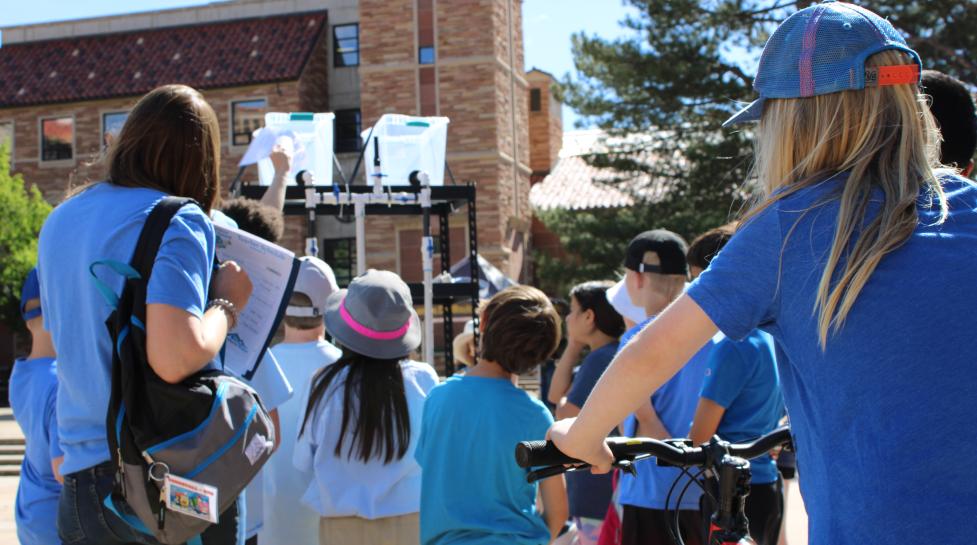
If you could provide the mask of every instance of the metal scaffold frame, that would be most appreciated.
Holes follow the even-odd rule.
[[[283,211],[288,216],[305,215],[308,223],[307,254],[315,256],[318,247],[316,221],[319,216],[331,216],[339,218],[353,218],[356,223],[356,235],[357,275],[366,270],[365,216],[421,216],[423,220],[422,259],[425,283],[408,283],[415,305],[425,303],[423,355],[429,363],[434,364],[433,305],[441,305],[444,333],[444,350],[445,372],[449,377],[455,370],[452,348],[454,333],[452,304],[470,300],[472,308],[472,318],[475,323],[475,343],[478,343],[478,325],[477,304],[479,297],[479,273],[477,255],[476,187],[473,181],[463,185],[433,186],[426,184],[425,175],[414,185],[374,185],[287,186]],[[468,213],[468,247],[472,278],[467,283],[436,283],[432,281],[434,248],[430,228],[431,215],[437,215],[439,230],[439,247],[441,259],[441,274],[448,273],[451,266],[449,216],[465,206]],[[268,186],[246,185],[241,188],[243,196],[260,200]]]

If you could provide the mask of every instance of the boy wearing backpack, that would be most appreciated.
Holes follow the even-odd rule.
[[[563,476],[543,480],[539,487],[544,512],[540,513],[536,509],[537,486],[526,482],[527,470],[517,467],[513,453],[516,442],[543,438],[552,416],[546,406],[517,387],[518,376],[540,365],[554,353],[560,341],[560,318],[547,297],[537,289],[526,286],[514,286],[501,291],[485,304],[481,318],[482,335],[477,362],[464,376],[451,378],[431,391],[424,408],[421,431],[415,456],[422,469],[420,524],[421,542],[426,545],[461,542],[472,544],[505,543],[535,545],[551,542],[563,528],[568,516],[566,490]]]
[[[20,300],[20,311],[32,338],[30,354],[16,361],[10,379],[10,406],[26,440],[26,450],[22,465],[15,505],[15,515],[18,539],[22,545],[47,545],[60,543],[56,528],[58,500],[61,489],[59,470],[63,457],[58,441],[56,410],[57,377],[54,347],[49,333],[44,331],[37,270],[32,268],[24,282]]]

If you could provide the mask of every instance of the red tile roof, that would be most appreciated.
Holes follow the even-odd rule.
[[[326,21],[326,12],[308,13],[193,25],[11,44],[0,48],[0,107],[13,107],[51,103],[81,101],[142,94],[161,84],[182,83],[199,88],[219,88],[298,79]]]
[[[537,211],[557,210],[588,210],[606,208],[623,208],[634,206],[640,198],[654,200],[662,195],[665,184],[643,172],[623,172],[594,166],[588,160],[589,155],[607,153],[610,149],[607,144],[608,136],[600,130],[582,130],[564,132],[563,145],[558,160],[549,174],[540,182],[532,186],[530,193],[530,205]],[[653,161],[652,153],[639,153],[641,160]],[[628,140],[640,141],[642,135],[635,135]]]

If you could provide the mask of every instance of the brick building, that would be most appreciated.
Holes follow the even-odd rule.
[[[529,137],[530,119],[545,119],[549,131],[560,131],[559,105],[551,106],[545,72],[524,73],[521,0],[234,0],[199,7],[4,28],[0,63],[0,139],[12,145],[12,168],[30,184],[36,184],[50,202],[57,203],[70,187],[104,174],[99,160],[108,139],[119,130],[129,109],[142,94],[163,83],[183,83],[199,88],[217,112],[222,130],[222,173],[226,187],[237,173],[237,163],[267,111],[335,111],[336,158],[349,175],[360,149],[359,132],[387,112],[449,117],[447,161],[456,180],[478,183],[478,251],[512,278],[527,279],[530,270],[532,213],[529,201],[530,176],[538,168],[531,160],[531,147],[544,145],[551,160],[555,157],[552,139],[543,144]],[[367,223],[367,266],[395,270],[410,282],[421,280],[419,219],[370,217]],[[319,220],[320,255],[334,267],[341,282],[356,272],[352,225],[332,218]],[[451,220],[452,258],[462,257],[468,225],[461,215]],[[286,244],[298,253],[303,250],[304,218],[289,217]],[[244,182],[257,182],[254,168],[245,172]],[[530,90],[530,79],[537,90],[546,87],[545,98]]]

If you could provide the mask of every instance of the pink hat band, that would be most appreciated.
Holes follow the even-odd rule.
[[[365,337],[375,340],[392,340],[401,338],[408,332],[410,325],[410,319],[399,328],[391,331],[378,331],[370,328],[358,322],[348,311],[345,304],[345,296],[339,307],[340,315],[344,322],[357,333]]]

